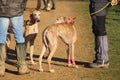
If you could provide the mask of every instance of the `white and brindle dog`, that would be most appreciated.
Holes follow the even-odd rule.
[[[76,29],[74,25],[74,20],[73,18],[69,18],[61,17],[56,20],[56,24],[53,24],[49,26],[43,31],[43,35],[42,38],[43,42],[42,51],[39,58],[39,71],[43,72],[42,63],[42,59],[47,48],[50,52],[49,55],[47,59],[48,62],[49,72],[54,72],[54,69],[51,68],[51,60],[55,52],[57,47],[57,43],[58,37],[62,39],[62,40],[65,44],[66,45],[66,49],[68,61],[68,66],[72,66],[73,67],[78,68],[78,67],[75,63],[74,51],[75,43],[77,39],[77,33]],[[70,49],[71,47],[72,55],[73,56],[70,56]]]
[[[41,13],[40,11],[35,10],[33,11],[32,11],[29,17],[31,18],[28,20],[24,20],[24,24],[23,27],[24,25],[23,29],[25,40],[26,47],[27,47],[27,43],[30,42],[30,59],[32,64],[34,65],[35,63],[33,59],[34,45],[35,40],[38,33],[38,22],[40,21],[40,17]],[[9,47],[11,42],[11,38],[10,34],[13,33],[12,28],[12,24],[10,23],[8,28],[8,32],[6,40],[6,45],[8,49]]]
[[[38,33],[38,22],[40,21],[40,17],[41,13],[40,11],[35,10],[31,12],[33,13],[30,14],[30,19],[28,20],[24,20],[24,24],[25,22],[24,26],[25,26],[24,32],[26,47],[27,45],[28,41],[30,44],[30,59],[32,64],[34,65],[35,63],[33,59],[34,45],[35,40]]]

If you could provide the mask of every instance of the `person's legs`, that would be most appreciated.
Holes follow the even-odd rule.
[[[2,18],[1,16],[0,21],[0,43],[4,44],[6,40],[7,30],[8,30],[9,18]]]
[[[4,44],[0,44],[0,77],[5,75],[5,65],[6,53],[6,49]]]
[[[5,65],[6,53],[6,49],[4,44],[6,40],[7,30],[8,28],[9,18],[0,18],[0,76],[4,76],[5,74]]]
[[[50,9],[55,9],[55,0],[52,0],[52,8]]]
[[[102,61],[107,62],[109,61],[108,54],[108,44],[107,35],[103,35],[105,36],[98,36],[94,37],[96,38],[95,44],[96,44],[95,48],[96,46],[95,52],[96,50],[96,62],[104,62]]]
[[[29,0],[24,0],[25,7],[24,10],[26,10],[27,1]]]
[[[25,41],[24,37],[23,36],[23,16],[19,16],[11,18],[10,19],[12,25],[12,27],[14,34],[16,43],[24,43]]]
[[[43,0],[44,6],[43,10],[46,10],[48,4],[47,0]]]
[[[10,18],[11,23],[13,27],[13,31],[15,36],[16,44],[17,57],[18,63],[18,67],[19,65],[18,70],[19,74],[24,74],[29,73],[29,69],[28,69],[26,61],[25,62],[26,57],[25,44],[24,45],[25,40],[23,36],[22,25],[23,27],[23,16],[18,16],[16,17]]]
[[[36,10],[39,10],[41,7],[41,0],[37,0],[37,5]]]
[[[95,68],[100,67],[108,67],[109,63],[107,62],[109,61],[108,54],[108,46],[107,35],[105,27],[105,17],[107,16],[94,16],[92,17],[93,21],[93,32],[95,35],[95,53],[96,51],[95,57],[95,61],[94,59],[93,64],[89,65],[92,67],[97,67]]]

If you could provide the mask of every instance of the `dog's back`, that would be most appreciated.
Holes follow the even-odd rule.
[[[45,37],[46,36],[49,40],[52,36],[52,39],[57,39],[59,37],[66,43],[68,44],[73,43],[75,42],[77,38],[77,34],[74,24],[58,23],[56,24],[54,24],[47,27],[43,33],[43,36]],[[46,38],[42,39],[44,40]]]

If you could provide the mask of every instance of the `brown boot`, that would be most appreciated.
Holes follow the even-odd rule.
[[[21,65],[18,69],[19,74],[26,74],[30,72],[27,66],[25,65]]]
[[[27,65],[26,60],[25,62],[26,56],[25,45],[22,43],[20,43],[16,45],[17,54],[18,64],[19,65],[18,68],[18,73],[21,74],[26,74],[30,72]]]
[[[6,53],[5,45],[4,44],[0,44],[0,77],[4,76],[5,74],[5,65]]]
[[[0,65],[0,77],[3,77],[5,74],[5,66],[4,65]]]

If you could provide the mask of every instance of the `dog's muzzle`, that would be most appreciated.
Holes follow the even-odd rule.
[[[35,20],[38,22],[40,22],[40,20]]]

